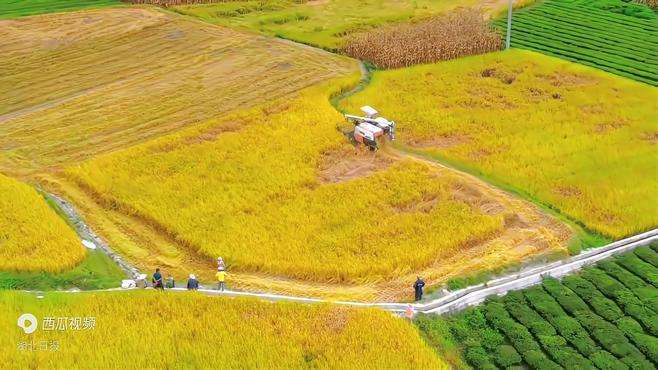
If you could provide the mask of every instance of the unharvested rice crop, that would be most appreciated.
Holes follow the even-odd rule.
[[[231,111],[285,95],[328,78],[350,74],[357,69],[355,61],[318,50],[206,24],[174,14],[144,9],[113,8],[109,9],[47,15],[0,22],[0,91],[7,92],[0,95],[0,147],[6,155],[0,158],[2,172],[22,175],[85,159],[97,154],[128,146]]]
[[[325,183],[319,180],[319,170],[324,156],[349,145],[335,127],[344,120],[326,100],[333,88],[322,86],[307,90],[294,98],[234,114],[224,119],[211,121],[203,127],[155,140],[149,143],[109,155],[97,157],[81,165],[70,167],[66,173],[108,205],[148,220],[179,241],[211,259],[223,255],[234,270],[261,272],[312,280],[351,282],[395,276],[421,268],[444,256],[454,253],[469,242],[479,240],[502,230],[504,214],[489,215],[453,197],[454,178],[440,178],[428,165],[404,161],[368,176],[335,183]]]
[[[353,309],[328,305],[305,305],[281,302],[275,304],[247,299],[226,299],[191,293],[174,294],[143,291],[139,292],[91,293],[72,294],[50,293],[40,300],[32,294],[0,292],[0,329],[4,333],[0,338],[2,367],[21,369],[32,367],[70,369],[85,368],[103,369],[114,368],[233,368],[246,369],[265,368],[288,369],[311,368],[356,369],[448,369],[447,365],[422,341],[418,333],[409,323],[386,312],[372,309]],[[40,322],[36,333],[27,336],[16,325],[18,316],[27,312],[34,314]],[[45,330],[44,319],[66,317],[65,330]],[[25,349],[24,342],[36,345],[34,350]],[[75,325],[78,317],[82,322],[78,331]],[[84,318],[94,318],[94,326]]]
[[[511,38],[511,46],[536,51],[594,67],[658,87],[658,15],[647,6],[618,0],[546,0],[537,5],[522,9],[514,14]],[[496,22],[501,29],[506,28],[506,21],[502,19]]]
[[[655,227],[658,223],[658,179],[655,175],[658,156],[656,149],[658,106],[658,89],[587,67],[528,51],[512,50],[435,64],[375,73],[369,86],[362,92],[351,97],[344,107],[352,111],[365,104],[377,107],[383,115],[397,120],[401,140],[414,148],[479,174],[502,186],[511,188],[556,209],[594,230],[612,237],[622,237]]]
[[[507,294],[504,298],[495,298],[480,306],[447,318],[421,317],[416,321],[431,343],[443,349],[455,344],[462,350],[463,357],[475,369],[507,368],[514,366],[535,369],[587,368],[612,369],[655,369],[658,364],[658,311],[656,305],[658,294],[658,254],[648,247],[642,247],[636,251],[605,261],[578,274],[566,277],[561,282],[550,277],[540,286]],[[451,363],[459,365],[458,357]]]
[[[349,56],[370,62],[380,68],[396,68],[450,59],[500,50],[502,46],[500,35],[490,27],[482,12],[474,9],[461,9],[429,20],[398,25],[350,35],[347,39],[343,50]]]
[[[97,8],[111,6],[117,6],[121,4],[119,0],[0,0],[0,19],[6,19],[45,13],[49,13],[78,10],[92,8]]]
[[[81,261],[85,256],[85,250],[77,236],[69,226],[51,209],[47,205],[42,197],[32,188],[24,184],[0,174],[0,270],[19,271],[41,271],[56,272],[71,268]]]
[[[458,7],[476,5],[478,0],[446,0],[442,1],[428,0],[403,1],[395,0],[375,0],[365,1],[343,0],[320,0],[310,1],[288,0],[245,0],[211,4],[173,7],[176,11],[197,17],[211,23],[234,27],[244,28],[272,36],[280,37],[335,51],[340,49],[346,36],[352,33],[367,30],[381,26],[420,19],[450,11]]]

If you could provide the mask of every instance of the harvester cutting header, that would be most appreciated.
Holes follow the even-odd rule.
[[[362,143],[374,151],[378,149],[378,144],[377,140],[381,137],[383,139],[386,134],[390,140],[395,140],[395,122],[390,121],[383,117],[380,117],[378,111],[369,106],[364,106],[359,109],[366,115],[364,117],[346,114],[345,116],[347,120],[355,124],[354,134],[354,138],[357,142]]]

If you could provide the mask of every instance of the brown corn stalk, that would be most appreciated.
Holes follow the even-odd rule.
[[[343,51],[348,55],[359,59],[368,61],[380,68],[396,68],[451,59],[469,55],[479,54],[502,49],[502,40],[499,34],[491,28],[488,22],[480,11],[473,9],[459,9],[448,14],[420,22],[397,25],[360,33],[348,36]]]

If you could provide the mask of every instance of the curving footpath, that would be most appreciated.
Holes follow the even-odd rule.
[[[402,315],[411,306],[416,313],[439,314],[455,312],[482,302],[489,296],[498,295],[503,295],[510,291],[523,289],[541,283],[545,276],[557,278],[570,274],[611,256],[631,251],[638,247],[650,244],[658,239],[658,228],[653,230],[611,243],[605,246],[585,251],[575,256],[559,261],[521,270],[486,282],[449,293],[441,297],[425,303],[369,303],[346,301],[334,301],[296,296],[236,291],[221,291],[209,289],[198,289],[204,294],[216,296],[239,297],[252,297],[270,301],[286,301],[304,303],[330,303],[360,307],[374,307]],[[141,273],[138,269],[127,262],[111,249],[82,219],[71,204],[56,195],[48,194],[58,205],[63,212],[67,216],[86,245],[91,244],[100,249],[119,265],[129,276],[135,278]],[[104,290],[95,290],[96,292],[107,291],[127,291],[140,288],[125,289],[115,288]],[[182,292],[188,291],[183,288],[174,288],[167,291]]]

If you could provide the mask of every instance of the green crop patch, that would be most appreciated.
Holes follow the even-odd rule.
[[[116,6],[122,3],[118,0],[0,0],[0,19],[7,19],[40,14],[79,10],[83,9],[96,8],[111,6]]]
[[[518,48],[529,49],[594,67],[658,87],[658,15],[647,6],[618,0],[548,0],[518,11],[513,15],[511,45]],[[507,19],[499,19],[494,24],[505,31]]]
[[[644,276],[651,266],[640,257],[655,252],[649,247],[642,247],[618,257],[606,260],[577,274],[558,280],[549,277],[540,285],[491,299],[481,305],[446,317],[420,315],[415,321],[426,339],[445,358],[448,353],[455,359],[455,352],[461,353],[460,360],[477,369],[518,367],[536,369],[655,369],[658,364],[658,337],[655,326],[658,322],[655,309],[643,296],[656,296],[658,289],[644,280]],[[450,360],[454,367],[461,367],[458,361]]]

